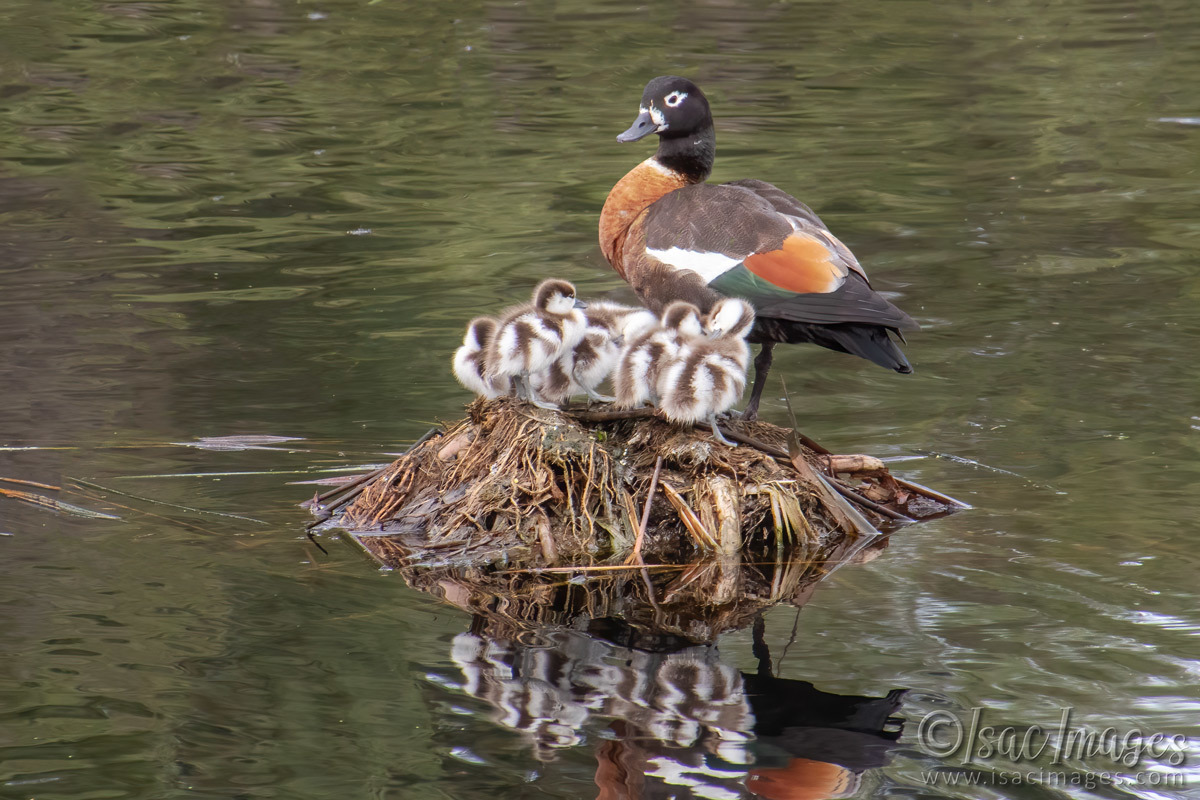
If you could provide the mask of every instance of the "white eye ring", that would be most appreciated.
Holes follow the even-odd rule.
[[[679,106],[688,95],[687,92],[674,91],[664,98],[665,105],[673,108]]]

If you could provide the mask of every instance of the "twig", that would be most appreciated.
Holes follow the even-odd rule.
[[[898,521],[915,522],[914,518],[888,508],[859,495],[838,480],[825,478],[826,483],[847,499],[878,514]]]
[[[311,530],[306,530],[306,536],[323,554],[328,555],[328,552],[315,537]]]
[[[652,502],[657,486],[664,458],[659,454],[656,460],[643,510],[634,544],[632,553],[627,563],[642,563],[641,551],[650,514]]]
[[[874,502],[853,491],[837,478],[820,475],[823,481],[851,502],[887,518],[904,522],[916,522],[917,519]],[[918,494],[923,494],[941,502],[950,504],[962,508],[971,508],[966,504],[892,475],[889,470],[887,474],[900,485]],[[754,447],[769,455],[791,462],[791,458],[781,450],[768,444],[742,436],[739,441]],[[802,445],[823,455],[832,455],[832,453],[801,434],[798,437]]]
[[[318,495],[317,504],[323,504],[325,500],[340,494],[340,496],[326,507],[326,511],[331,512],[325,517],[319,517],[312,522],[305,525],[305,530],[311,530],[331,517],[334,510],[339,509],[361,494],[370,482],[382,475],[390,468],[392,464],[386,464],[378,469],[357,477],[352,481],[331,489],[323,494]],[[412,447],[405,451],[406,455],[424,444],[438,433],[438,428],[431,428],[426,431],[424,436],[414,442]]]
[[[339,494],[356,488],[368,482],[383,473],[390,465],[389,464],[367,473],[358,476],[317,496],[316,501],[316,505],[322,505],[331,498]]]
[[[662,455],[658,455],[652,476],[642,514],[639,527],[639,536],[644,536],[650,514],[653,496],[657,488],[658,481],[663,463],[663,459]]]
[[[821,455],[833,455],[833,453],[822,445],[801,432],[796,431],[799,441],[807,448]]]
[[[694,510],[689,506],[680,493],[669,484],[664,482],[662,485],[663,491],[669,501],[676,510],[681,520],[689,532],[701,547],[713,550],[717,548],[718,544],[699,518]]]
[[[925,496],[944,504],[955,506],[961,509],[970,509],[971,506],[963,502],[920,485],[895,476],[891,476],[899,485],[917,494]],[[821,455],[831,456],[835,454],[799,431],[791,406],[785,383],[781,374],[780,378],[783,385],[785,400],[795,433],[802,444],[809,449]]]
[[[640,570],[640,575],[647,592],[647,599],[655,613],[661,613],[661,609],[656,598],[654,588],[650,578],[649,570],[643,565]]]
[[[917,494],[923,495],[942,503],[956,506],[961,509],[970,509],[969,505],[920,485],[895,476],[891,476],[899,485]],[[793,430],[803,446],[821,455],[830,456],[835,454],[799,431],[790,403],[790,398],[787,392],[786,384],[781,374],[780,379],[783,386],[785,402],[791,419]],[[903,519],[912,520],[911,516]]]
[[[727,437],[739,443],[748,445],[764,453],[778,458],[790,460],[786,451],[757,439],[752,438],[732,429],[724,429],[723,432]]]
[[[33,505],[54,510],[58,510],[58,506],[57,501],[44,496],[22,491],[0,488],[0,496],[8,497],[26,502]]]
[[[582,572],[603,572],[636,569],[683,569],[689,565],[664,563],[660,564],[644,564],[637,564],[546,567],[499,570],[493,573],[497,575],[510,574],[552,574]]]
[[[265,525],[270,524],[265,521],[237,514],[202,509],[140,496],[103,486],[80,478],[67,476],[69,480],[84,486],[94,489],[115,494],[144,502],[160,505],[201,514],[206,514],[252,522]]]
[[[116,508],[127,510],[148,517],[162,520],[169,523],[191,529],[206,534],[214,536],[221,535],[216,532],[202,527],[194,523],[157,514],[146,510],[125,505],[107,498],[99,498],[80,490],[79,495],[100,500]]]
[[[909,490],[946,504],[954,506],[964,510],[973,509],[970,505],[954,498],[936,491],[917,483],[893,477],[897,483]]]
[[[28,480],[0,477],[0,481],[16,484],[29,486],[42,489],[56,491],[60,491],[61,487]]]
[[[881,515],[894,520],[912,522],[917,520],[899,512],[894,511],[863,497],[847,487],[841,482],[835,479],[827,479],[828,484],[848,500]],[[735,431],[728,431],[727,435],[734,440],[753,447],[771,456],[790,462],[791,458],[785,451],[772,445],[741,434]],[[805,442],[806,437],[800,437],[802,444],[810,449],[815,449]],[[817,452],[830,453],[824,447]]]
[[[781,671],[783,663],[787,656],[789,648],[795,643],[797,636],[799,620],[800,608],[796,608],[796,610],[790,637],[779,657],[778,668]],[[778,671],[775,676],[778,676]]]
[[[345,496],[338,497],[336,501],[328,504],[332,508],[337,508],[352,500],[362,492],[366,484],[379,476],[389,468],[391,463],[378,469],[360,476],[317,497],[317,504],[323,504],[331,498],[345,492]],[[412,444],[405,452],[407,454],[431,439],[438,432],[438,428],[434,427]]]
[[[796,418],[790,402],[790,395],[787,389],[786,382],[781,374],[780,379],[784,395],[785,403],[792,426],[792,430],[801,444],[819,454],[824,455],[832,455],[831,451],[800,432]]]
[[[656,410],[651,408],[641,408],[637,409],[605,411],[575,410],[567,410],[562,413],[586,422],[598,422],[627,419],[650,418],[656,416]]]

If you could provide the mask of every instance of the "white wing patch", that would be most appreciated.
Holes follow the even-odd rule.
[[[661,262],[677,269],[690,270],[697,273],[708,283],[733,268],[742,263],[743,259],[728,256],[720,253],[692,251],[677,247],[672,247],[668,249],[660,250],[647,248],[646,253]]]

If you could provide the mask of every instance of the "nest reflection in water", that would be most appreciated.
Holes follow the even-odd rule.
[[[406,568],[401,572],[412,585],[455,604],[472,615],[470,630],[455,637],[449,654],[458,672],[444,673],[437,681],[444,691],[474,697],[490,722],[519,734],[539,761],[553,761],[568,748],[590,747],[595,755],[598,798],[650,798],[669,789],[674,797],[846,798],[857,792],[863,774],[886,763],[904,724],[898,713],[904,692],[897,688],[875,697],[824,692],[806,681],[780,677],[765,640],[762,610],[779,601],[801,606],[834,564],[718,565],[710,561],[650,571],[644,580],[636,571],[587,576],[581,584],[569,574],[520,571],[494,573],[478,568]],[[743,672],[723,659],[715,644],[719,634],[752,625],[756,668]],[[740,590],[723,604],[712,604],[712,582],[730,582]],[[868,559],[879,550],[850,549],[842,554],[855,561]]]

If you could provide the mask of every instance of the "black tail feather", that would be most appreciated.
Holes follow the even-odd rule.
[[[913,369],[903,353],[889,335],[892,330],[883,326],[852,323],[823,325],[760,317],[749,339],[755,342],[774,342],[789,343],[810,342],[836,351],[859,356],[881,366],[903,374],[913,373]]]

